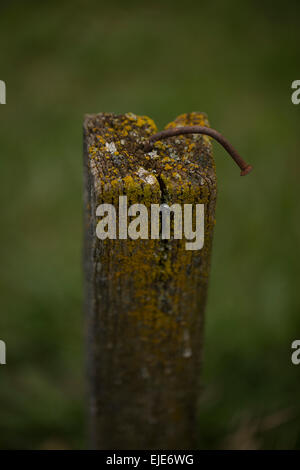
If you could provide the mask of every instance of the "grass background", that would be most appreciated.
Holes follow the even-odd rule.
[[[86,448],[81,253],[82,233],[82,122],[84,113],[107,111],[121,113],[130,111],[153,117],[160,128],[183,112],[206,111],[213,127],[224,133],[255,169],[249,178],[239,178],[238,170],[218,145],[214,145],[219,187],[212,268],[206,323],[203,393],[199,409],[199,448],[300,448],[300,367],[291,365],[291,342],[300,337],[299,297],[299,148],[300,107],[291,104],[291,82],[299,78],[299,2],[213,1],[115,2],[63,0],[47,2],[15,2],[1,6],[0,27],[0,78],[7,83],[7,104],[0,107],[1,183],[0,187],[1,213],[0,338],[7,342],[7,365],[0,368],[0,448]]]

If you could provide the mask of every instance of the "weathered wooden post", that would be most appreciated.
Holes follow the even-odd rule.
[[[157,129],[151,119],[130,114],[120,115],[104,114],[87,115],[84,124],[85,218],[85,297],[88,334],[88,365],[91,402],[92,448],[105,449],[182,449],[195,448],[195,431],[196,409],[199,387],[202,347],[204,311],[206,299],[213,231],[215,220],[216,182],[215,168],[209,137],[197,134],[183,135],[156,142],[151,151],[146,152],[142,145]],[[107,202],[118,208],[120,195],[127,195],[128,205],[141,202],[150,210],[150,204],[204,204],[205,235],[203,248],[199,251],[185,250],[186,239],[126,239],[124,233],[117,234],[116,239],[99,240],[96,235],[96,227],[99,219],[96,215],[96,206]],[[208,126],[206,115],[191,112],[180,116],[166,128],[190,125]]]

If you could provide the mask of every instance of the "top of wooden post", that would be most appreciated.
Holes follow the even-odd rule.
[[[155,143],[151,151],[145,152],[143,144],[158,130],[153,120],[145,116],[137,116],[132,113],[121,115],[109,113],[85,115],[84,127],[89,166],[94,178],[94,188],[98,197],[115,188],[118,195],[134,184],[153,187],[164,185],[168,188],[172,188],[172,193],[177,192],[182,193],[186,185],[193,187],[208,186],[212,189],[215,184],[215,169],[211,149],[211,142],[207,136],[195,134],[172,137]],[[207,117],[204,113],[193,112],[178,116],[174,121],[168,124],[165,128],[193,125],[209,126]]]

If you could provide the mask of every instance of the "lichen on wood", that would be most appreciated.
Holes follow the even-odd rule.
[[[102,113],[95,115],[87,115],[84,122],[85,226],[85,308],[87,320],[88,365],[91,401],[90,407],[93,447],[105,449],[144,449],[193,448],[195,444],[195,424],[201,365],[204,312],[206,299],[215,211],[216,189],[215,167],[209,137],[198,134],[172,137],[155,143],[153,149],[145,154],[142,144],[158,130],[150,118],[129,113],[122,115]],[[205,242],[201,251],[189,251],[185,249],[185,240],[140,239],[136,240],[99,240],[96,236],[96,207],[102,203],[113,203],[117,208],[119,195],[127,195],[129,205],[142,202],[148,209],[152,203],[205,204]],[[210,125],[203,113],[189,113],[178,117],[166,128],[186,125]]]

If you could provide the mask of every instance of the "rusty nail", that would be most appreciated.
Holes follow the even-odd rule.
[[[251,165],[247,164],[235,149],[228,141],[224,136],[214,129],[203,126],[198,126],[185,126],[173,128],[168,129],[157,133],[151,136],[148,142],[144,145],[144,149],[147,153],[152,149],[155,142],[159,140],[178,135],[193,133],[198,133],[207,135],[213,138],[219,142],[227,151],[231,156],[241,170],[241,176],[244,176],[250,173],[252,169]]]

